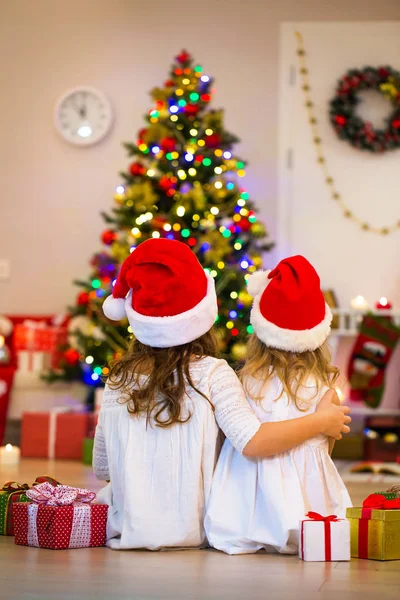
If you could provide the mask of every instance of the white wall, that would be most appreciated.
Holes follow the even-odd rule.
[[[299,20],[360,20],[400,20],[399,0],[374,2],[339,0],[333,3],[319,1],[259,0],[205,0],[199,3],[154,0],[150,3],[137,0],[15,0],[2,3],[0,26],[2,89],[0,99],[0,153],[1,187],[0,256],[11,260],[11,280],[0,283],[0,312],[34,312],[61,311],[76,293],[70,280],[88,274],[87,262],[99,245],[99,234],[104,228],[98,211],[110,208],[114,187],[119,183],[117,172],[127,164],[120,141],[133,139],[149,106],[147,91],[164,79],[172,57],[183,47],[187,47],[216,79],[217,95],[215,103],[227,109],[227,126],[243,139],[239,152],[251,163],[246,184],[259,204],[263,218],[274,233],[276,198],[279,22]],[[75,149],[62,142],[55,133],[52,120],[53,103],[63,91],[78,84],[90,84],[99,87],[111,98],[116,110],[116,124],[111,136],[98,146],[88,149]]]
[[[349,308],[351,298],[362,294],[372,307],[382,295],[389,297],[396,309],[400,307],[400,229],[386,236],[362,230],[359,224],[345,217],[338,203],[332,200],[331,189],[326,183],[326,176],[317,161],[317,154],[305,104],[302,77],[288,78],[292,67],[298,68],[297,45],[294,32],[301,31],[304,41],[314,115],[318,122],[318,134],[322,140],[322,151],[331,177],[346,206],[361,220],[379,228],[396,224],[400,218],[398,187],[400,152],[396,151],[379,154],[356,150],[349,143],[339,140],[329,121],[329,102],[334,93],[337,81],[349,68],[384,65],[400,68],[399,53],[400,22],[359,23],[292,23],[283,25],[281,42],[280,149],[279,239],[279,252],[285,255],[300,253],[308,257],[319,270],[324,287],[334,288],[341,307]],[[393,109],[390,103],[377,93],[367,93],[357,110],[364,118],[381,127],[387,126],[384,121]],[[292,160],[288,166],[287,152],[290,147]]]

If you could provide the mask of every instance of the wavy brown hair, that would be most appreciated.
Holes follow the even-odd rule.
[[[278,377],[282,385],[282,391],[276,400],[280,399],[284,393],[288,396],[289,400],[294,402],[299,410],[303,410],[299,405],[297,398],[300,388],[306,383],[308,376],[314,376],[317,387],[317,391],[314,397],[318,394],[322,386],[325,385],[332,389],[339,375],[339,369],[331,364],[331,355],[326,342],[314,351],[294,352],[285,351],[268,347],[253,334],[248,340],[246,361],[239,374],[247,394],[255,401],[260,401],[262,397],[262,389],[266,382],[274,376]],[[250,377],[259,381],[259,387],[255,390],[250,384]]]
[[[190,363],[205,356],[216,356],[218,352],[218,344],[215,332],[211,330],[199,338],[187,344],[168,348],[156,348],[145,345],[135,339],[126,354],[120,359],[111,363],[107,383],[111,389],[121,389],[123,393],[123,400],[127,405],[128,412],[133,415],[145,414],[148,424],[151,418],[158,427],[168,427],[175,423],[186,423],[191,417],[191,412],[184,418],[181,413],[182,403],[186,392],[187,384],[191,387],[212,405],[209,399],[195,385],[191,377],[190,370]]]

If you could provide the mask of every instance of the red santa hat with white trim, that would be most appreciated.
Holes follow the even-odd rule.
[[[331,328],[332,314],[329,307],[326,303],[320,287],[320,279],[314,268],[303,256],[298,255],[282,260],[273,270],[256,272],[248,279],[248,292],[254,299],[250,320],[257,337],[269,347],[294,352],[312,351],[321,346],[328,336]]]
[[[110,320],[120,320],[127,317],[135,337],[145,345],[161,348],[183,345],[200,337],[212,328],[218,313],[214,279],[203,270],[196,256],[190,248],[181,242],[164,239],[150,239],[140,244],[123,263],[111,296],[107,298],[103,304],[103,312]]]

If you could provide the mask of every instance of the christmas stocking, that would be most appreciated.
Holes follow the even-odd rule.
[[[351,386],[350,399],[363,401],[369,406],[375,408],[379,406],[383,395],[385,370],[390,360],[400,335],[400,329],[393,325],[390,318],[367,315],[362,321],[357,339],[350,358],[348,368],[348,378]]]

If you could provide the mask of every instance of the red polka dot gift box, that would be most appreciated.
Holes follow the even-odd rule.
[[[14,512],[15,544],[52,549],[80,548],[104,546],[106,541],[106,529],[108,506],[93,503],[96,495],[91,491],[61,485],[56,487],[46,482],[26,492],[31,502],[15,505]]]

